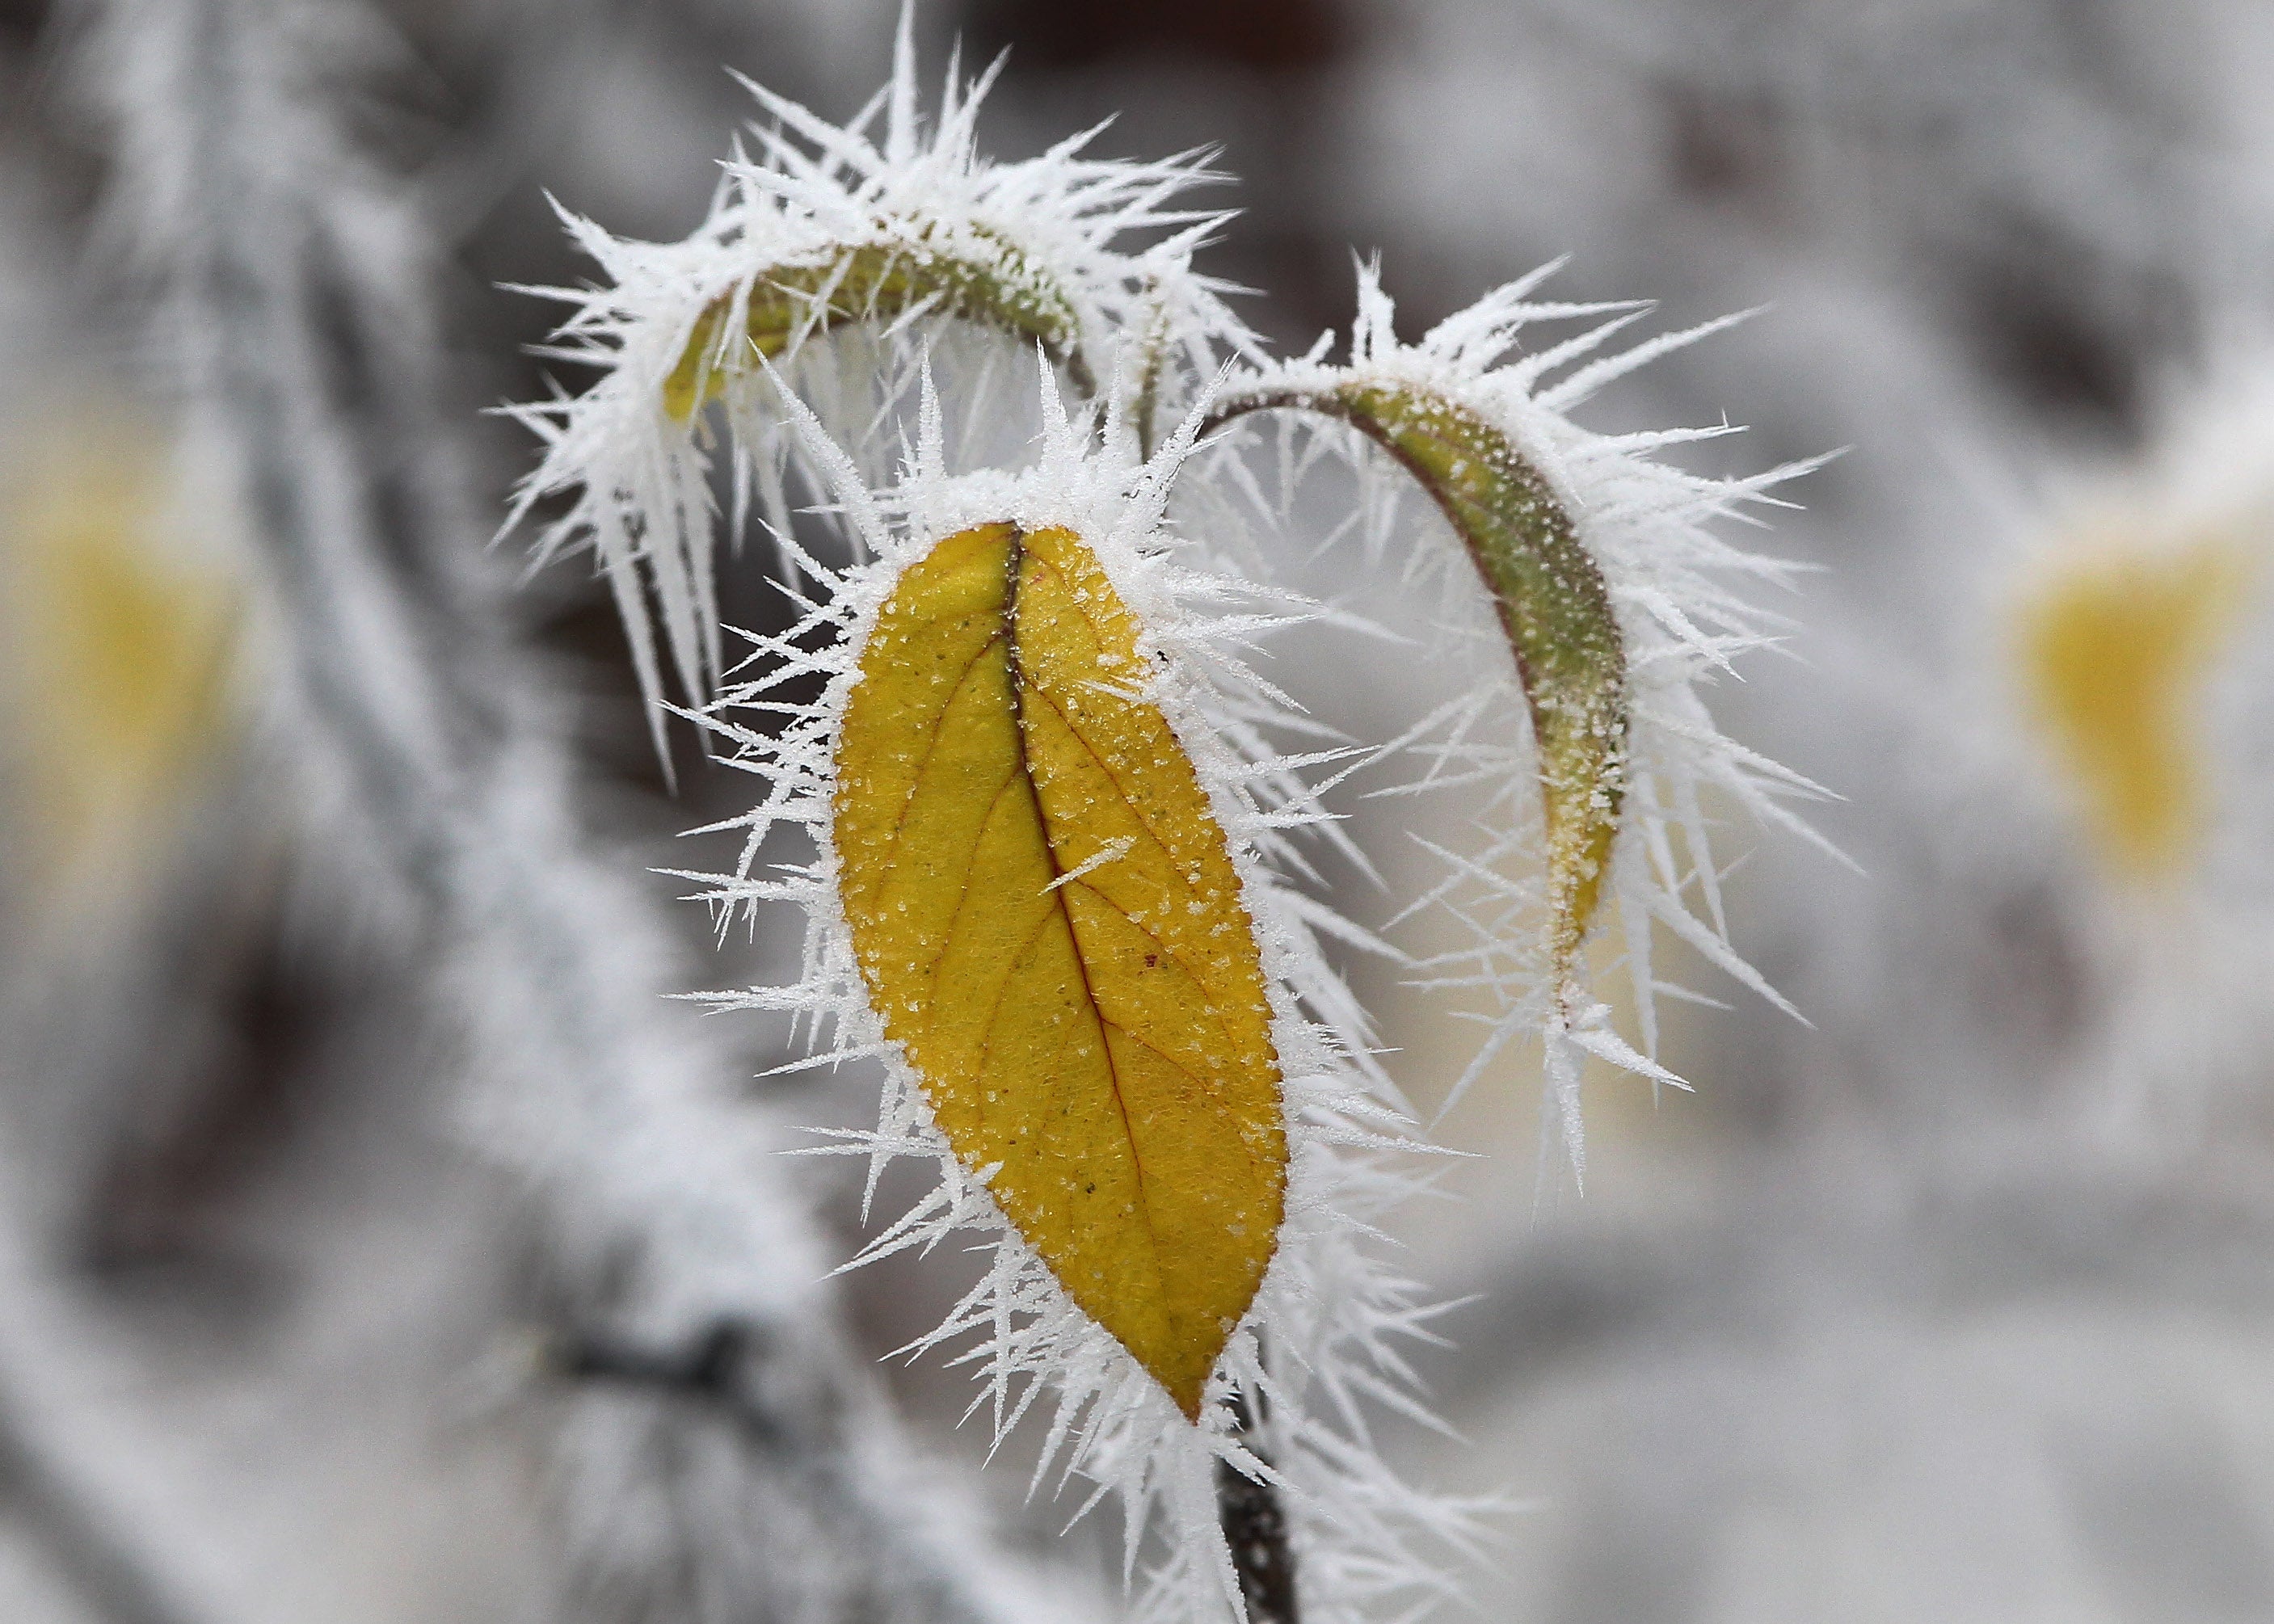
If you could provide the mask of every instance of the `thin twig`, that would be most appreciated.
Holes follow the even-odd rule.
[[[1219,1517],[1246,1605],[1248,1624],[1299,1624],[1296,1561],[1278,1490],[1268,1481],[1250,1477],[1220,1458],[1216,1466]],[[1249,1453],[1263,1458],[1246,1395],[1235,1395],[1231,1403],[1237,1433]]]

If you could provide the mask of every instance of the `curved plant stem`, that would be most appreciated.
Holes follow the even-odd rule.
[[[1248,1624],[1299,1624],[1295,1555],[1289,1539],[1288,1522],[1277,1489],[1270,1483],[1248,1477],[1220,1459],[1216,1467],[1218,1515],[1246,1606]],[[1250,1453],[1260,1455],[1254,1421],[1245,1395],[1236,1395],[1231,1402],[1236,1432]]]
[[[1040,345],[1085,398],[1096,393],[1096,380],[1081,347],[1079,322],[1072,302],[1058,286],[1007,244],[997,242],[992,261],[932,246],[919,241],[848,245],[812,262],[772,267],[755,279],[744,297],[716,299],[699,320],[664,388],[664,405],[673,418],[683,422],[723,389],[728,377],[758,358],[777,359],[805,339],[854,322],[892,323],[920,312],[960,320]]]

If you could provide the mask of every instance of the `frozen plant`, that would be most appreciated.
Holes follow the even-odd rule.
[[[637,244],[571,218],[605,281],[575,291],[552,353],[600,370],[587,389],[520,410],[546,449],[514,517],[562,497],[539,551],[591,548],[614,589],[660,728],[667,692],[756,783],[739,868],[708,886],[723,921],[787,900],[805,913],[803,976],[716,997],[798,1017],[815,1064],[873,1058],[885,1073],[879,1125],[831,1146],[870,1158],[930,1161],[937,1184],[877,1235],[863,1259],[975,1231],[993,1259],[927,1345],[964,1341],[997,1439],[1032,1411],[1044,1417],[1042,1464],[1118,1500],[1144,1617],[1312,1620],[1420,1610],[1454,1588],[1431,1542],[1469,1543],[1479,1509],[1401,1485],[1374,1449],[1376,1410],[1429,1421],[1405,1354],[1431,1310],[1382,1256],[1378,1219],[1418,1182],[1412,1115],[1321,942],[1374,943],[1317,891],[1315,844],[1342,841],[1313,775],[1389,758],[1434,783],[1472,783],[1489,842],[1412,906],[1451,907],[1475,930],[1474,948],[1420,973],[1491,1002],[1475,1076],[1515,1036],[1534,1036],[1576,1170],[1578,1066],[1586,1053],[1654,1079],[1653,921],[1772,999],[1728,942],[1703,792],[1796,828],[1782,799],[1813,788],[1718,734],[1698,689],[1773,630],[1736,588],[1781,573],[1711,530],[1796,470],[1724,482],[1681,473],[1653,455],[1719,430],[1602,437],[1564,415],[1605,383],[1718,325],[1606,352],[1640,307],[1536,302],[1537,272],[1403,344],[1373,271],[1363,272],[1351,358],[1274,360],[1191,260],[1223,218],[1186,205],[1200,160],[1103,161],[1081,136],[1020,164],[983,160],[973,132],[988,78],[966,89],[952,66],[937,119],[921,118],[906,16],[892,82],[843,127],[753,85],[768,122],[727,162],[711,218],[682,244]],[[1359,467],[1368,579],[1386,589],[1414,575],[1493,605],[1502,635],[1472,695],[1376,752],[1331,745],[1253,665],[1253,650],[1329,612],[1273,584],[1270,552],[1239,515],[1287,523],[1298,477],[1324,452]],[[722,505],[729,534],[771,533],[795,623],[727,654],[711,579]],[[1622,935],[1642,1029],[1623,1037],[1589,986],[1589,947],[1607,926]],[[1393,535],[1388,483],[1412,481],[1445,522]],[[1478,745],[1480,721],[1512,712],[1529,733],[1520,750]],[[1525,328],[1577,317],[1593,325],[1527,355]],[[1277,499],[1254,471],[1273,419],[1284,462]],[[790,492],[803,489],[834,535],[799,530]]]

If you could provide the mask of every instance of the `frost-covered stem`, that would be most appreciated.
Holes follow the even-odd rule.
[[[1378,414],[1368,411],[1337,390],[1263,389],[1227,395],[1215,403],[1199,428],[1201,437],[1223,429],[1242,417],[1262,410],[1291,410],[1329,417],[1354,427],[1408,470],[1444,513],[1483,581],[1495,589],[1502,585],[1505,567],[1457,506],[1446,482],[1436,470],[1419,461],[1400,435],[1389,430]],[[1519,605],[1514,593],[1495,590],[1495,610],[1521,666],[1526,663],[1528,640],[1518,620]],[[1600,577],[1589,565],[1586,574],[1593,576],[1587,605],[1608,621],[1607,597],[1601,590]]]
[[[1162,382],[1168,365],[1171,336],[1169,314],[1156,279],[1148,280],[1145,291],[1146,320],[1138,351],[1139,379],[1130,409],[1140,458],[1149,460],[1156,448],[1156,422],[1161,403]]]
[[[1550,913],[1547,948],[1555,1022],[1566,1025],[1585,1004],[1579,970],[1582,948],[1605,890],[1625,795],[1631,704],[1624,640],[1608,583],[1550,482],[1497,424],[1439,391],[1358,370],[1325,387],[1264,387],[1231,395],[1216,404],[1201,427],[1204,434],[1256,411],[1284,409],[1334,417],[1358,431],[1409,472],[1442,512],[1471,559],[1506,636],[1532,721],[1543,802]]]
[[[570,811],[568,762],[539,695],[507,647],[470,568],[480,545],[442,430],[414,222],[386,196],[308,89],[319,71],[291,42],[342,34],[277,0],[109,0],[95,77],[116,91],[122,214],[170,289],[184,391],[234,467],[274,625],[284,729],[342,815],[329,838],[369,866],[415,921],[477,1047],[468,1124],[480,1147],[531,1186],[547,1259],[578,1332],[659,1350],[711,1350],[733,1370],[734,1415],[659,1384],[654,1426],[720,1432],[721,1446],[654,1447],[621,1437],[621,1411],[572,1402],[564,1432],[573,1560],[612,1612],[685,1614],[690,1597],[739,1617],[981,1621],[1005,1610],[978,1553],[941,1536],[918,1498],[896,1491],[891,1431],[837,1335],[810,1228],[780,1188],[758,1125],[710,1097],[726,1078],[723,1058],[689,1036],[659,996],[668,944],[642,898],[590,856]],[[621,1497],[635,1491],[674,1509],[667,1538],[622,1529]]]
[[[1215,1464],[1219,1518],[1246,1606],[1248,1624],[1299,1624],[1295,1557],[1289,1538],[1288,1520],[1277,1489],[1269,1482],[1248,1477],[1221,1458]],[[1246,1395],[1236,1395],[1231,1402],[1236,1433],[1245,1436],[1250,1454],[1260,1453]]]

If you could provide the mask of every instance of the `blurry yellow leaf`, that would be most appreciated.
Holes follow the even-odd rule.
[[[2094,832],[2114,867],[2135,879],[2169,873],[2189,859],[2202,828],[2204,794],[2200,739],[2191,708],[2203,668],[2232,620],[2245,573],[2233,549],[2211,542],[2185,552],[2102,555],[2068,568],[2043,585],[2023,611],[2021,654],[2028,696],[2076,782]]]
[[[161,816],[228,730],[225,673],[235,626],[234,587],[223,572],[192,556],[169,555],[166,507],[154,473],[139,462],[85,447],[49,446],[24,470],[7,519],[11,568],[10,677],[15,688],[15,748],[52,861],[59,868],[109,868],[124,859],[113,847],[146,842],[145,820]]]
[[[994,524],[952,535],[901,577],[866,644],[836,753],[835,842],[856,957],[889,1037],[903,1044],[939,1125],[968,1167],[1000,1166],[989,1185],[1007,1215],[1083,1310],[1119,1340],[1190,1417],[1230,1333],[1254,1297],[1273,1252],[1284,1209],[1286,1147],[1264,972],[1224,838],[1190,761],[1159,710],[1145,699],[1136,623],[1088,547],[1072,532]]]

